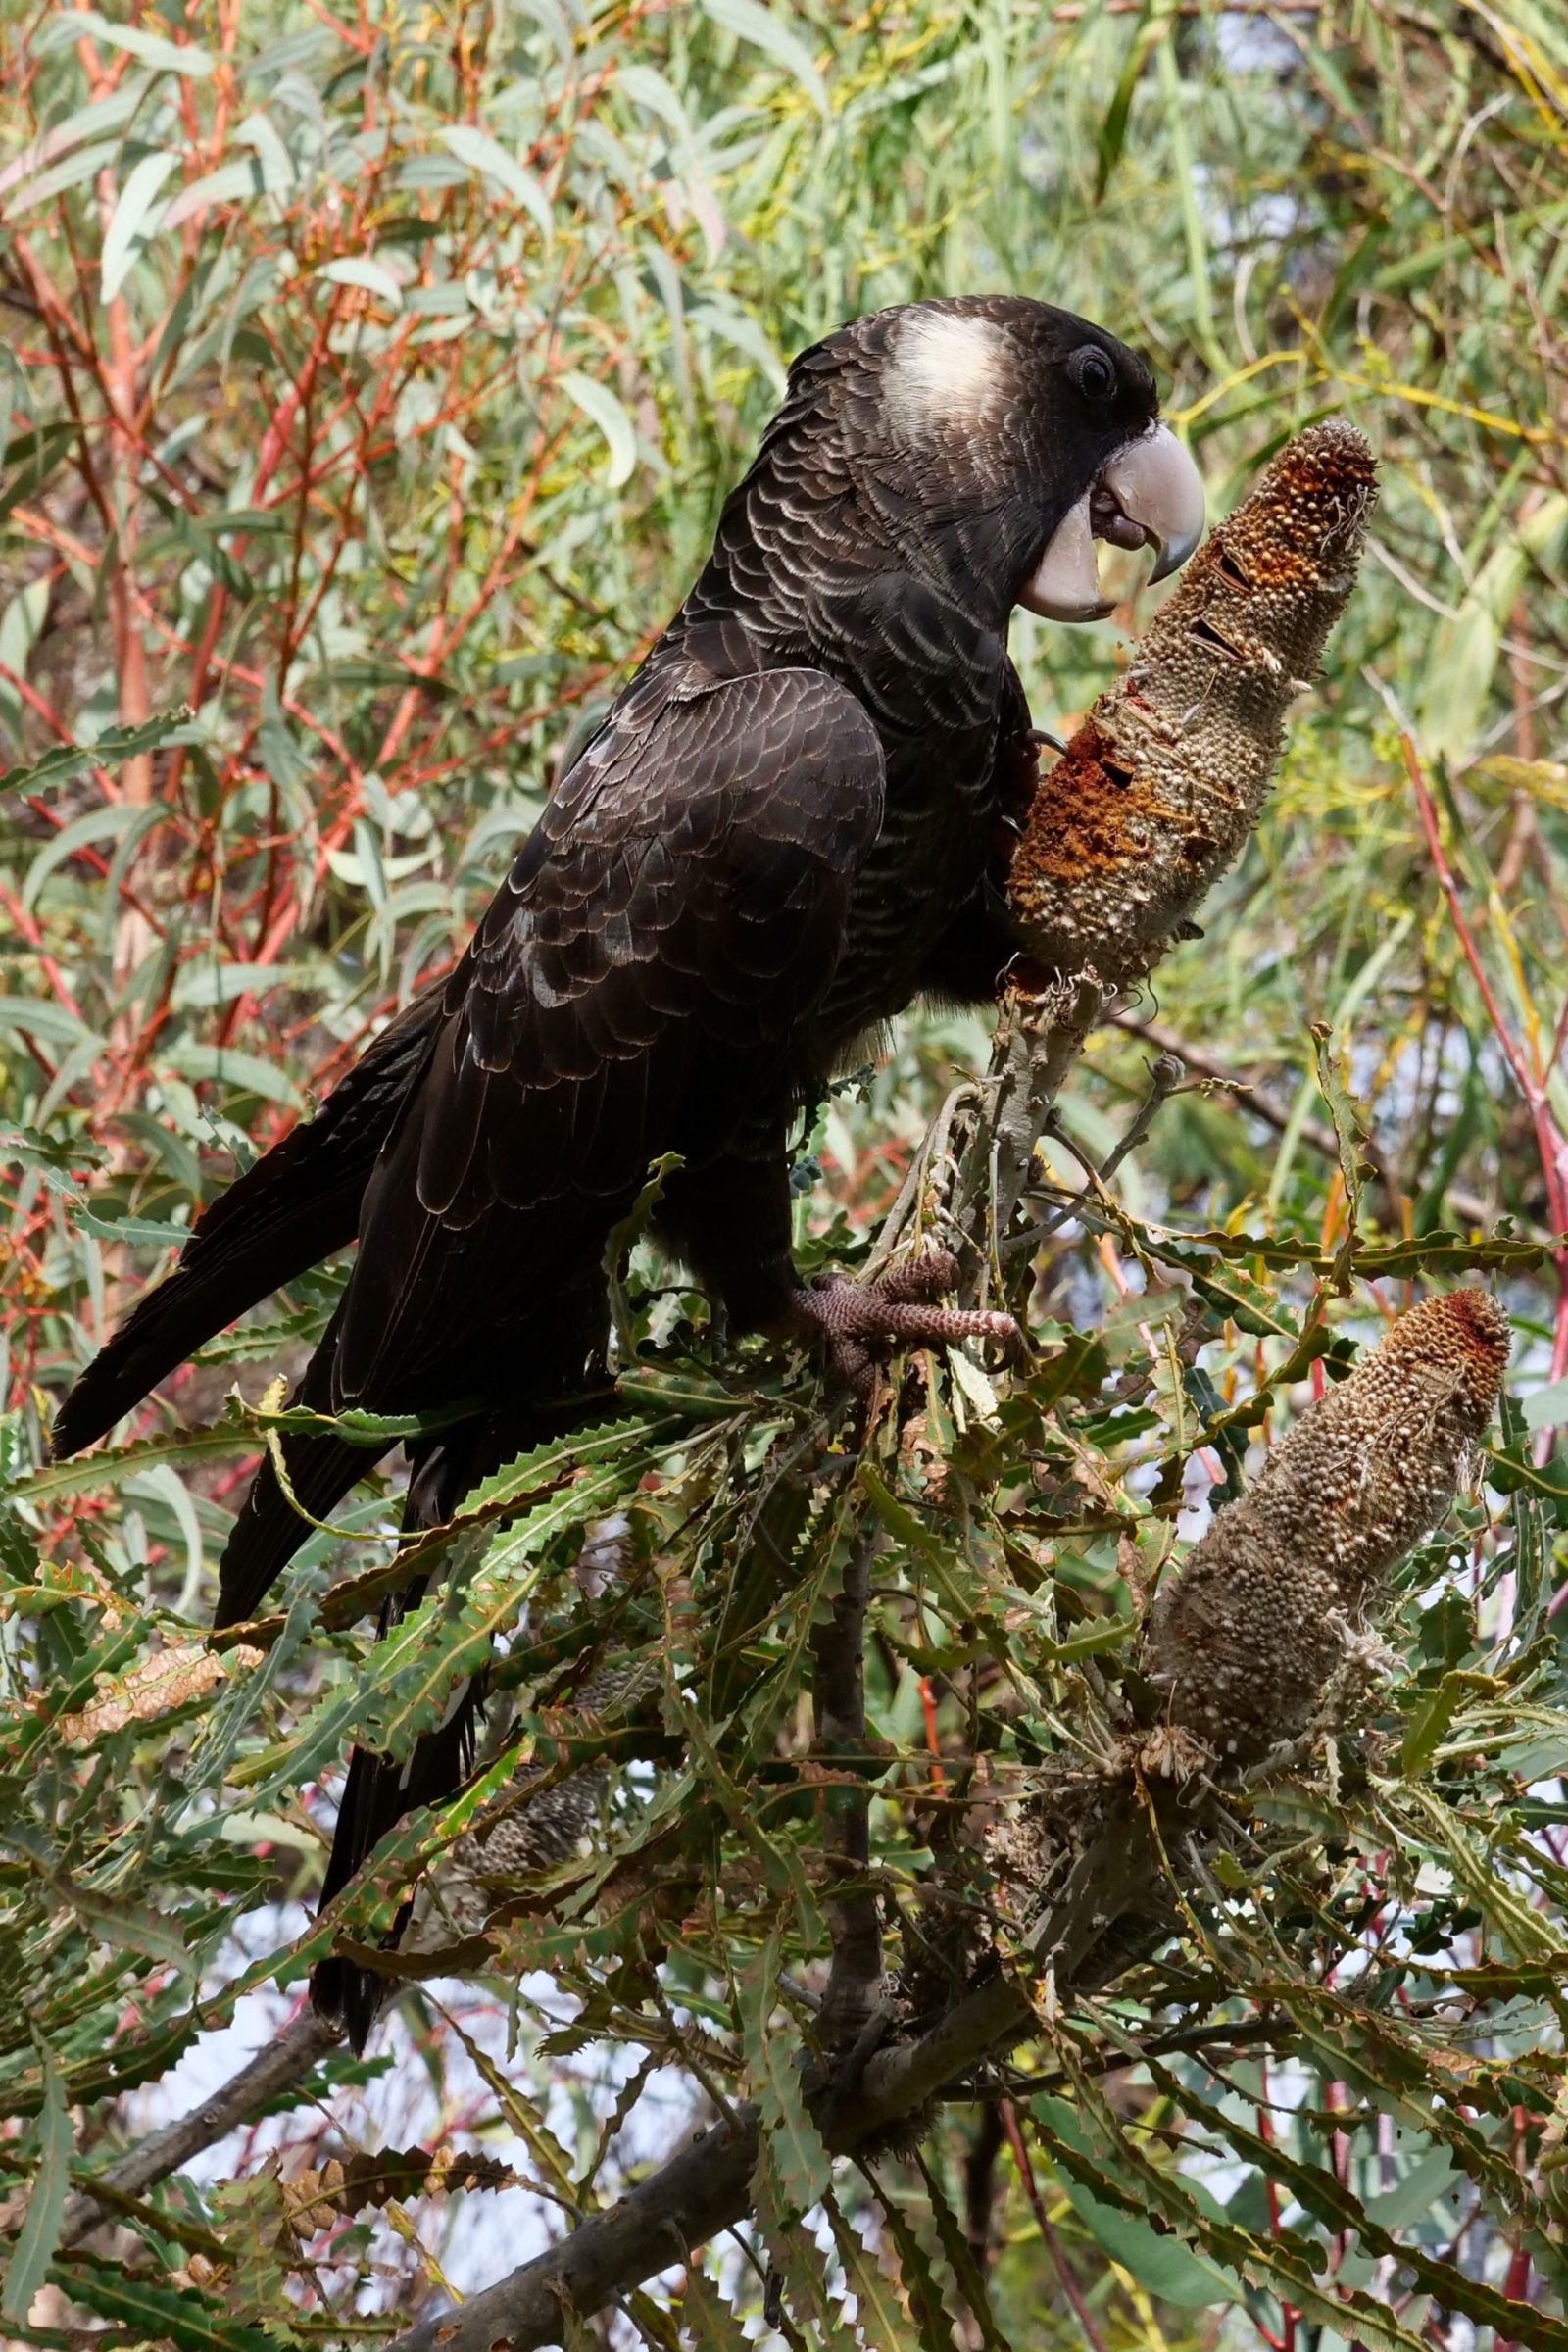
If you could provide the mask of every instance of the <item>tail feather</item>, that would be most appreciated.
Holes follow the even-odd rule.
[[[440,1724],[417,1739],[406,1758],[356,1748],[351,1757],[320,1898],[324,1907],[349,1884],[382,1838],[407,1813],[453,1796],[471,1769],[484,1696],[484,1677],[471,1677],[457,1689]],[[403,1530],[410,1537],[449,1520],[465,1493],[499,1459],[493,1423],[466,1425],[421,1446],[415,1456]],[[333,1954],[314,1970],[310,1994],[317,2012],[341,2027],[360,2053],[391,1987],[386,1977],[350,1959]],[[419,1578],[384,1601],[377,1637],[382,1640],[423,1597],[427,1581]],[[402,1905],[386,1941],[394,1949],[412,1910],[412,1897]],[[508,1433],[514,1445],[518,1436],[514,1422]]]
[[[482,1679],[472,1677],[457,1690],[446,1718],[437,1729],[421,1737],[406,1759],[383,1757],[362,1747],[352,1754],[321,1896],[323,1906],[341,1892],[385,1835],[409,1812],[444,1801],[455,1793],[472,1769],[483,1699]],[[310,1995],[316,2011],[341,2025],[356,2052],[361,2054],[391,1986],[387,1977],[349,1958],[332,1955],[314,1971]],[[386,1942],[395,1949],[414,1907],[412,1894],[401,1906]],[[406,1606],[413,1606],[423,1587],[404,1597]]]
[[[442,989],[421,996],[374,1041],[314,1118],[296,1128],[225,1191],[201,1216],[174,1270],[142,1299],[75,1384],[60,1408],[52,1438],[56,1459],[74,1454],[100,1438],[200,1346],[263,1298],[355,1239],[365,1186],[443,1018]]]

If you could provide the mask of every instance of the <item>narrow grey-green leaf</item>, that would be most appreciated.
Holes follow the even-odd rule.
[[[58,2240],[70,2187],[70,2166],[74,2144],[64,2082],[51,2047],[34,2034],[34,2044],[42,2070],[45,2096],[38,2118],[39,2160],[32,2176],[26,2212],[11,2254],[0,2298],[0,2319],[24,2326],[36,2292],[45,2283]]]
[[[809,50],[781,10],[761,5],[761,0],[701,0],[707,16],[767,55],[800,84],[825,121],[830,115],[826,86]]]
[[[100,268],[100,299],[107,305],[116,298],[138,255],[158,225],[162,211],[157,201],[165,181],[177,165],[177,155],[165,151],[145,155],[134,165],[121,192],[104,238]]]

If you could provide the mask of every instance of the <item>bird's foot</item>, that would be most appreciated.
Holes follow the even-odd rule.
[[[869,1392],[877,1356],[895,1347],[934,1347],[976,1336],[1016,1347],[1022,1338],[1014,1317],[1001,1312],[941,1307],[932,1301],[956,1286],[960,1271],[957,1259],[948,1250],[929,1250],[874,1281],[858,1284],[841,1276],[821,1276],[796,1294],[789,1312],[789,1329],[814,1334],[823,1343],[832,1373],[860,1396]]]

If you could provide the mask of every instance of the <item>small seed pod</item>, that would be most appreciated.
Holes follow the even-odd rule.
[[[1350,1375],[1308,1408],[1273,1451],[1244,1499],[1221,1510],[1178,1575],[1162,1589],[1150,1615],[1145,1643],[1145,1668],[1167,1692],[1170,1718],[1227,1758],[1249,1763],[1308,1728],[1331,1678],[1366,1649],[1363,1630],[1389,1573],[1443,1519],[1469,1471],[1478,1443],[1496,1405],[1509,1349],[1508,1319],[1494,1298],[1477,1288],[1463,1288],[1421,1303],[1399,1319]]]
[[[1055,764],[1040,778],[1009,866],[1008,900],[1034,960],[1067,975],[1089,969],[1115,988],[1130,985],[1145,974],[1246,843],[1279,757],[1289,703],[1314,674],[1327,637],[1353,586],[1377,479],[1365,437],[1344,419],[1330,419],[1302,431],[1269,466],[1256,488],[1211,535],[1141,640],[1132,666],[1098,702]]]

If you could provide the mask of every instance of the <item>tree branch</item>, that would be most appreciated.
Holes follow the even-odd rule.
[[[587,2317],[619,2292],[672,2265],[684,2264],[706,2240],[745,2219],[752,2209],[752,2178],[760,2146],[757,2110],[747,2103],[730,2120],[702,2134],[612,2208],[460,2308],[421,2323],[395,2340],[386,2352],[528,2352],[563,2341],[564,2310]],[[1034,2030],[1035,2012],[1028,1992],[1012,1978],[997,1974],[964,1996],[924,2036],[871,2056],[858,2082],[842,2100],[832,2088],[816,2103],[819,2124],[838,2105],[823,2136],[833,2154],[848,2154],[870,2143],[982,2063],[1015,2045]],[[1148,1843],[1130,1838],[1119,1812],[1095,1837],[1027,1938],[1044,1963],[1055,1962],[1062,1992],[1096,1990],[1143,1955],[1137,1929],[1147,1930],[1154,1883]],[[1113,1928],[1128,1922],[1136,1929],[1107,1967],[1102,1959]],[[1160,1933],[1169,1924],[1160,1905]]]
[[[104,2186],[127,2196],[135,2196],[173,2174],[194,2157],[260,2113],[273,2099],[302,2082],[321,2057],[339,2043],[342,2034],[308,2006],[212,2096],[188,2114],[157,2132],[105,2170]],[[107,2216],[98,2199],[88,2190],[72,2199],[62,2224],[61,2242],[69,2245]]]
[[[864,1659],[865,1623],[871,1589],[871,1562],[880,1535],[874,1522],[862,1530],[845,1564],[841,1592],[814,1639],[814,1709],[817,1743],[829,1766],[839,1759],[863,1760],[866,1733]],[[867,2029],[878,2008],[883,1977],[883,1954],[877,1896],[864,1886],[827,1903],[832,1958],[819,2023],[825,2054],[844,2054]],[[832,1820],[829,1840],[852,1878],[862,1879],[870,1866],[868,1791],[862,1780],[853,1788],[831,1787],[825,1793]]]

